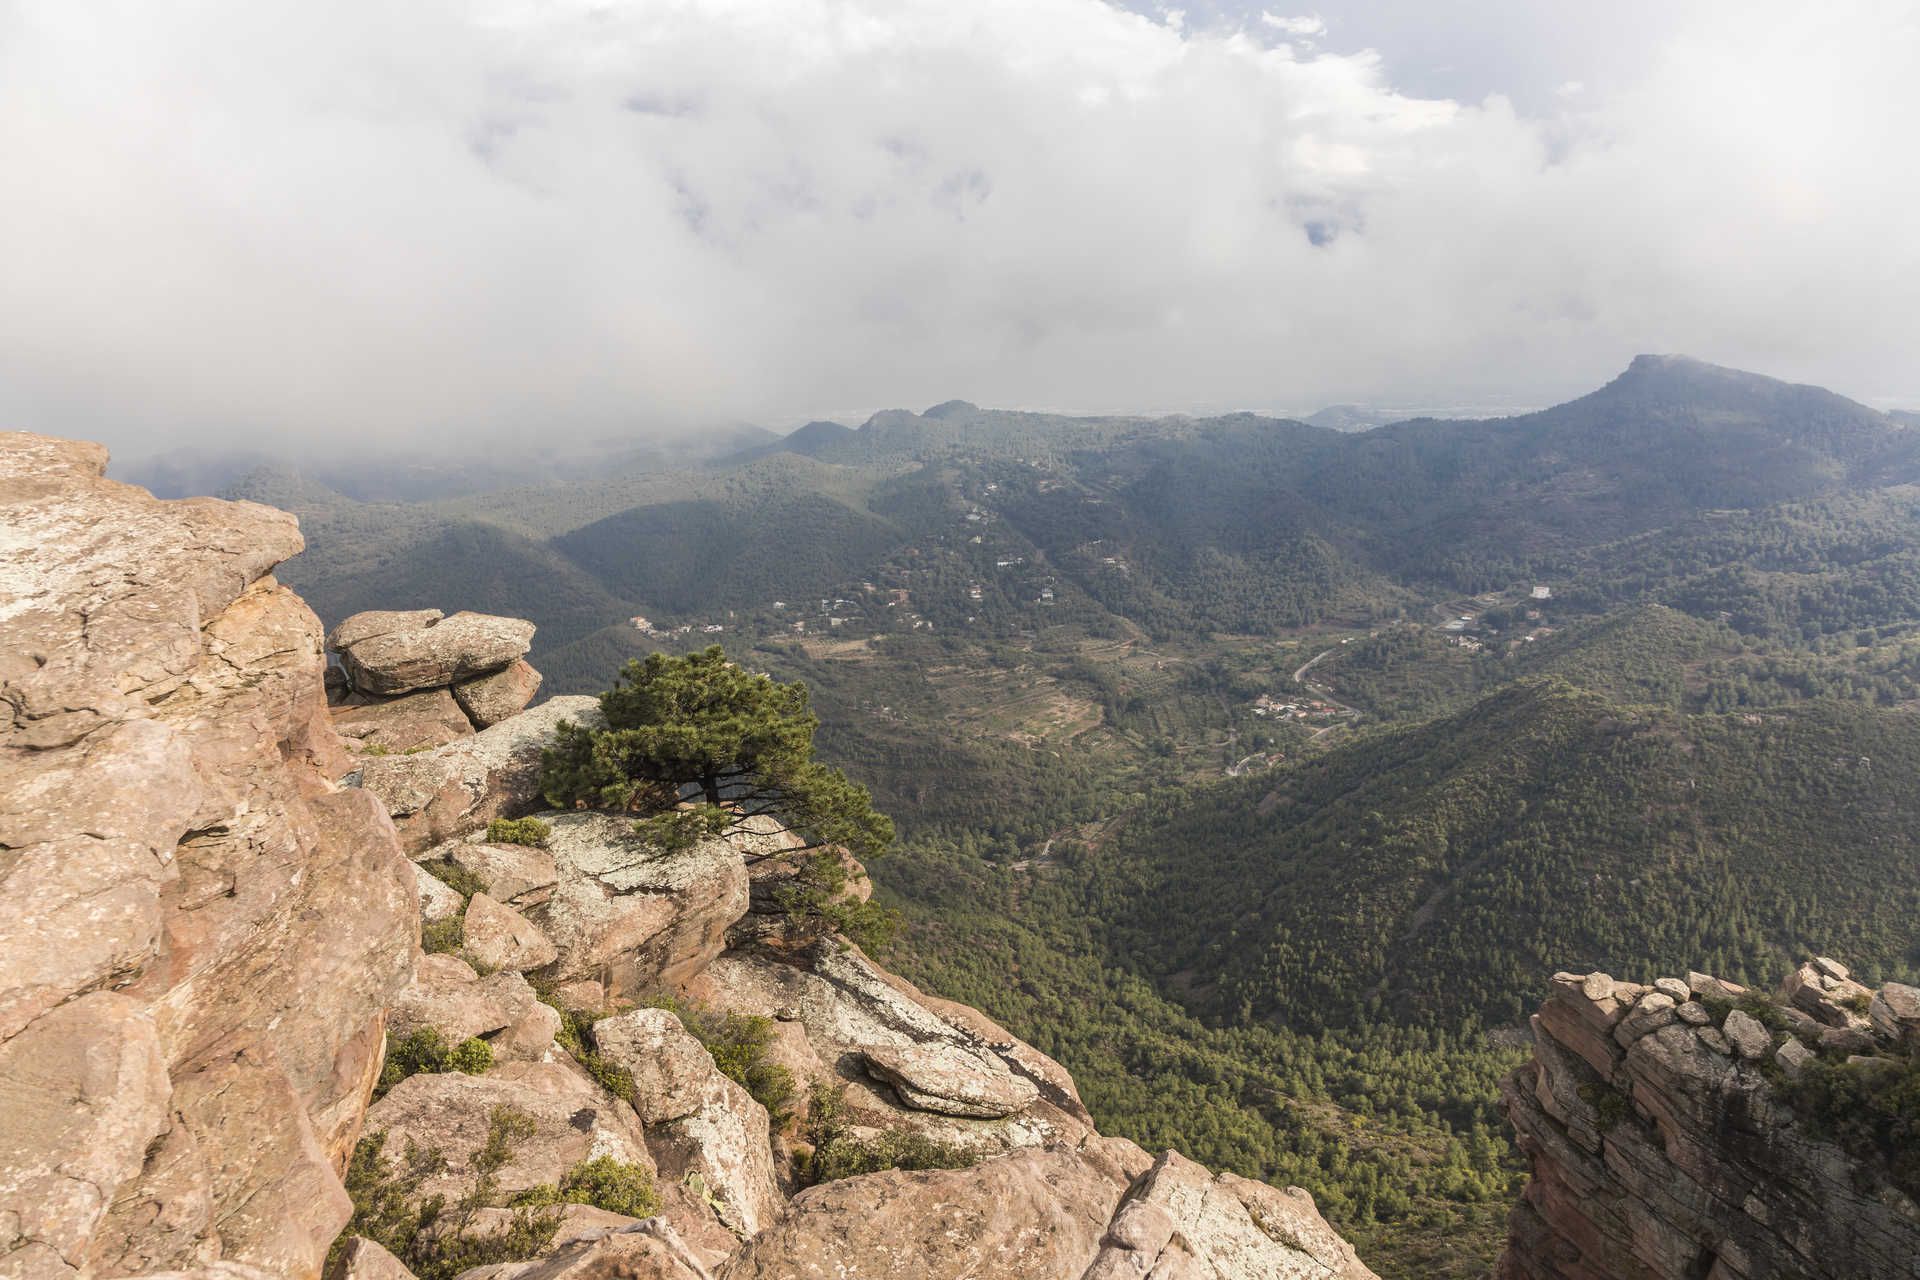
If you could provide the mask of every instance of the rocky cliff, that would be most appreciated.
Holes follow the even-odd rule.
[[[1697,973],[1640,985],[1603,974],[1558,974],[1548,1001],[1533,1018],[1535,1057],[1508,1081],[1502,1100],[1532,1171],[1498,1273],[1502,1280],[1877,1280],[1920,1276],[1920,992],[1893,982],[1875,992],[1852,980],[1845,966],[1823,956],[1806,963],[1771,996]]]
[[[1097,1133],[1067,1071],[976,1012],[915,990],[841,938],[795,927],[783,914],[794,843],[772,827],[663,851],[608,814],[540,812],[539,754],[560,718],[591,719],[593,700],[563,698],[523,711],[537,689],[524,622],[428,610],[358,615],[329,634],[270,571],[302,545],[290,517],[249,503],[165,502],[103,478],[104,453],[86,444],[0,434],[0,894],[10,926],[0,946],[0,1275],[378,1278],[768,1280],[809,1277],[1363,1280],[1371,1275],[1301,1193],[1250,1182]],[[846,893],[864,893],[864,875],[848,858]]]

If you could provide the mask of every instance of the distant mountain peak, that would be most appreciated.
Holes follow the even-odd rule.
[[[965,400],[953,399],[933,406],[927,409],[922,416],[928,418],[941,419],[979,413],[979,407]]]

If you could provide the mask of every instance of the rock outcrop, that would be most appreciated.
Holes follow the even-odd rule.
[[[1792,1082],[1806,1070],[1831,1070],[1864,1082],[1880,1072],[1910,1071],[1920,1043],[1920,990],[1891,983],[1874,993],[1831,959],[1817,958],[1799,969],[1773,998],[1700,973],[1643,984],[1617,981],[1606,974],[1556,974],[1549,999],[1533,1018],[1535,1057],[1506,1083],[1502,1101],[1532,1170],[1498,1274],[1505,1280],[1877,1280],[1920,1276],[1920,1207],[1872,1155],[1844,1149],[1824,1135],[1822,1120],[1794,1103]]]
[[[13,926],[0,944],[0,1277],[316,1278],[353,1207],[342,1174],[379,1213],[326,1264],[332,1280],[406,1280],[409,1258],[470,1280],[748,1280],[796,1277],[1368,1277],[1301,1193],[1249,1183],[1098,1135],[1065,1070],[975,1011],[916,991],[844,941],[785,914],[799,842],[768,821],[672,852],[645,844],[624,815],[542,811],[539,758],[561,720],[596,721],[595,700],[559,697],[533,710],[528,623],[427,610],[354,615],[327,638],[341,664],[329,672],[318,621],[269,571],[302,545],[291,518],[252,504],[162,501],[103,479],[104,453],[88,445],[0,435],[0,903]],[[837,850],[849,895],[868,892],[859,863]],[[491,834],[490,820],[538,814],[541,822]],[[1884,1018],[1906,1018],[1904,996],[1888,992]]]
[[[328,670],[328,689],[335,731],[357,743],[360,751],[380,754],[417,752],[437,747],[500,723],[530,704],[543,679],[524,659],[535,628],[525,620],[462,612],[447,618],[432,609],[409,611],[370,611],[351,616],[327,635],[327,647],[339,656],[340,666]]]
[[[386,813],[368,794],[334,786],[351,762],[327,721],[320,622],[270,571],[303,545],[292,517],[251,503],[165,502],[104,478],[105,452],[94,446],[17,433],[0,435],[0,910],[9,924],[0,943],[0,1276],[120,1275],[213,1267],[312,1277],[350,1210],[337,1173],[354,1142],[380,1060],[387,1008],[411,978],[417,931],[415,886]]]

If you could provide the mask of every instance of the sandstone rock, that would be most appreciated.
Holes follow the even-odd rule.
[[[665,1009],[643,1009],[598,1022],[594,1033],[600,1052],[627,1068],[634,1078],[637,1104],[646,1123],[648,1144],[664,1177],[680,1182],[696,1174],[707,1189],[723,1222],[745,1237],[755,1234],[776,1219],[784,1203],[775,1179],[767,1111],[738,1084],[721,1073],[703,1046]]]
[[[384,701],[336,706],[330,712],[333,730],[358,744],[358,750],[403,753],[436,747],[472,735],[475,730],[448,689],[427,690]]]
[[[1667,996],[1677,1005],[1684,1004],[1692,998],[1692,992],[1687,983],[1675,978],[1658,978],[1653,985],[1655,990]]]
[[[546,1258],[524,1263],[492,1265],[463,1272],[456,1280],[713,1280],[712,1274],[702,1265],[697,1254],[666,1221],[656,1218],[640,1221],[627,1228],[566,1245]]]
[[[1682,1280],[1792,1277],[1816,1280],[1891,1280],[1908,1277],[1920,1252],[1920,1209],[1876,1169],[1817,1136],[1781,1096],[1776,1080],[1808,1069],[1814,1054],[1797,1035],[1778,1046],[1760,1020],[1736,1008],[1720,1028],[1680,1020],[1633,1038],[1619,1055],[1595,1065],[1560,1036],[1591,1038],[1593,1028],[1576,1014],[1594,1005],[1573,984],[1558,984],[1535,1020],[1535,1058],[1502,1085],[1502,1102],[1531,1175],[1521,1201],[1511,1212],[1508,1245],[1495,1274],[1501,1280]],[[1587,1099],[1631,1098],[1629,1107],[1610,1106],[1604,1134]],[[1727,994],[1697,973],[1688,988],[1714,1000]],[[1878,1053],[1862,1061],[1862,1070],[1894,1061]],[[1817,981],[1839,984],[1848,980],[1809,969]],[[1827,1028],[1830,1035],[1857,1034],[1857,1029]],[[1781,1071],[1755,1069],[1770,1057]]]
[[[415,862],[413,867],[420,904],[420,914],[423,921],[435,922],[463,914],[467,905],[461,895]]]
[[[541,1002],[521,974],[508,970],[481,978],[465,961],[449,955],[428,955],[421,958],[413,984],[401,994],[390,1015],[390,1034],[398,1039],[424,1026],[436,1029],[450,1046],[476,1036],[488,1040],[499,1060],[541,1059],[561,1027],[558,1012]]]
[[[1614,1030],[1615,1042],[1626,1048],[1639,1038],[1675,1021],[1675,1003],[1671,997],[1656,990],[1642,995],[1634,1006],[1621,1020]]]
[[[905,1105],[920,1110],[973,1118],[1000,1119],[1025,1109],[1038,1098],[1038,1087],[1031,1081],[1013,1074],[1000,1060],[983,1055],[959,1055],[941,1046],[910,1044],[901,1046],[879,1045],[862,1048],[861,1055],[870,1074],[892,1086]]]
[[[1736,1009],[1729,1012],[1722,1026],[1722,1030],[1728,1041],[1743,1059],[1757,1060],[1766,1057],[1772,1048],[1771,1035],[1761,1023],[1743,1010]]]
[[[464,951],[477,963],[489,969],[523,971],[539,968],[552,962],[559,954],[554,945],[527,917],[484,893],[476,893],[469,900],[464,918]]]
[[[1825,1027],[1820,1029],[1815,1042],[1821,1051],[1835,1053],[1843,1056],[1872,1052],[1876,1046],[1875,1036],[1866,1029],[1854,1027]]]
[[[353,615],[339,623],[325,636],[326,648],[337,653],[365,640],[395,632],[420,630],[442,620],[446,616],[438,609],[384,610],[367,611]]]
[[[492,818],[522,816],[541,806],[538,788],[542,749],[551,743],[556,725],[562,720],[599,724],[598,701],[587,697],[559,697],[469,737],[425,753],[364,759],[359,762],[358,785],[378,797],[394,820],[404,849],[419,854],[445,841],[485,827]]]
[[[373,1240],[357,1236],[351,1239],[323,1273],[323,1280],[414,1280],[413,1273],[390,1252]]]
[[[1084,1273],[1083,1280],[1126,1280],[1147,1276],[1234,1277],[1238,1280],[1373,1280],[1374,1274],[1357,1260],[1351,1248],[1322,1220],[1308,1194],[1296,1187],[1284,1191],[1225,1173],[1216,1179],[1203,1168],[1169,1151],[1132,1187],[1105,1232],[1100,1253]]]
[[[1796,1038],[1787,1038],[1774,1055],[1774,1060],[1790,1077],[1799,1075],[1804,1066],[1815,1059],[1816,1055]]]
[[[1693,1026],[1705,1026],[1711,1024],[1711,1015],[1704,1005],[1694,1001],[1689,1001],[1677,1006],[1675,1012],[1679,1020]]]
[[[1809,962],[1790,975],[1781,988],[1781,995],[1793,1009],[1805,1014],[1823,1025],[1837,1027],[1866,1026],[1872,993],[1869,989],[1843,976],[1828,973],[1816,962]]]
[[[585,1013],[599,1013],[605,1009],[607,1003],[605,989],[600,982],[589,980],[579,980],[559,985],[553,989],[553,997],[562,1008]]]
[[[472,844],[455,842],[443,847],[448,859],[476,875],[494,898],[522,908],[545,900],[558,878],[554,855],[542,849],[517,845]]]
[[[1884,1036],[1897,1042],[1911,1042],[1920,1035],[1920,989],[1904,984],[1889,982],[1876,993],[1869,1006],[1869,1018],[1874,1029]]]
[[[887,1171],[823,1184],[796,1195],[788,1214],[753,1240],[726,1266],[725,1280],[792,1280],[857,1276],[864,1280],[1035,1280],[1040,1277],[1080,1277],[1092,1263],[1127,1181],[1121,1169],[1095,1155],[1065,1147],[1020,1151],[959,1170],[921,1172]]]
[[[535,1135],[519,1144],[498,1177],[502,1195],[559,1182],[576,1164],[603,1155],[654,1171],[638,1118],[628,1106],[606,1093],[569,1062],[506,1064],[481,1077],[456,1073],[415,1075],[400,1082],[368,1111],[367,1132],[385,1132],[385,1153],[396,1157],[410,1140],[423,1149],[437,1149],[448,1164],[421,1184],[419,1196],[439,1194],[455,1200],[472,1185],[471,1155],[486,1143],[490,1114],[498,1107],[512,1107],[533,1119]]]
[[[455,683],[502,669],[523,656],[530,648],[535,625],[524,620],[467,612],[462,612],[415,627],[392,627],[352,639],[339,650],[344,666],[356,691],[391,696]],[[341,630],[351,634],[359,621],[357,617],[342,624]]]
[[[312,1274],[348,1210],[332,1165],[352,1143],[379,1055],[384,1007],[410,974],[418,908],[389,823],[363,801],[328,794],[350,760],[328,722],[318,619],[268,571],[302,545],[291,517],[259,506],[203,500],[169,503],[100,477],[105,453],[92,446],[6,433],[0,448],[0,621],[0,912],[11,924],[0,944],[0,1061],[34,1063],[0,1113],[0,1271],[58,1275],[75,1266],[103,1275],[200,1267],[208,1257],[273,1273]],[[105,1101],[97,1093],[102,1071],[113,1061],[141,1063]],[[12,1228],[35,1223],[22,1244]]]
[[[1844,981],[1850,979],[1850,970],[1838,961],[1824,956],[1814,956],[1810,962],[1821,974],[1834,979]]]
[[[475,727],[484,729],[505,720],[521,711],[532,701],[543,681],[541,674],[523,659],[517,659],[509,665],[494,673],[463,681],[452,686],[452,695]]]
[[[1699,972],[1690,971],[1687,976],[1687,985],[1691,993],[1700,999],[1712,999],[1732,1000],[1745,993],[1746,988]]]
[[[723,948],[728,927],[747,911],[748,877],[735,848],[723,839],[705,840],[688,849],[667,854],[632,837],[631,820],[607,814],[551,812],[540,815],[553,829],[547,845],[560,879],[544,903],[528,910],[558,949],[558,958],[544,976],[554,982],[598,981],[609,999],[629,999],[684,982],[705,967]]]
[[[1598,1001],[1603,1000],[1613,995],[1615,984],[1614,980],[1607,974],[1594,972],[1581,979],[1581,991],[1589,1000]]]

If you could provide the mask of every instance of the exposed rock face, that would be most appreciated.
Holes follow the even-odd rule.
[[[518,912],[483,893],[475,893],[469,901],[464,918],[465,951],[479,964],[490,970],[528,971],[549,964],[559,955],[557,949],[534,924]]]
[[[291,517],[250,503],[164,502],[102,477],[106,454],[93,446],[15,433],[0,435],[0,909],[9,925],[0,944],[0,1275],[113,1275],[176,1268],[313,1277],[349,1209],[335,1171],[352,1145],[378,1064],[386,1007],[409,980],[415,953],[416,892],[386,815],[365,796],[333,789],[349,758],[327,721],[319,621],[269,570],[302,547]]]
[[[353,688],[365,694],[392,696],[459,683],[506,668],[529,651],[535,627],[525,620],[466,612],[443,618],[431,610],[408,613],[381,612],[371,619],[361,614],[342,622],[329,639],[339,652]]]
[[[360,787],[379,799],[393,819],[407,853],[417,856],[444,842],[484,827],[492,818],[521,816],[540,808],[539,783],[542,750],[552,742],[555,727],[563,719],[596,724],[600,715],[595,698],[558,697],[474,735],[424,753],[368,758],[358,762]]]
[[[628,999],[684,983],[721,953],[729,927],[748,910],[748,877],[738,849],[724,839],[705,840],[686,850],[664,853],[632,837],[630,819],[599,813],[542,812],[539,816],[553,828],[547,846],[559,879],[549,895],[528,913],[558,949],[558,960],[542,975],[555,982],[598,981],[608,999]]]
[[[1109,1224],[1099,1253],[1082,1280],[1131,1280],[1135,1277],[1232,1277],[1236,1280],[1375,1280],[1373,1273],[1358,1261],[1351,1247],[1324,1222],[1307,1193],[1295,1187],[1284,1191],[1230,1174],[1212,1175],[1204,1168],[1168,1151],[1135,1184]]]
[[[338,734],[353,741],[360,750],[402,753],[439,746],[473,734],[475,729],[450,689],[442,688],[418,692],[383,702],[357,702],[332,708],[332,726]]]
[[[1548,1001],[1534,1017],[1535,1057],[1503,1087],[1503,1102],[1532,1171],[1498,1275],[1505,1280],[1780,1280],[1792,1277],[1873,1280],[1920,1275],[1920,1206],[1862,1162],[1813,1135],[1783,1097],[1774,1079],[1803,1071],[1834,1034],[1862,1036],[1878,1054],[1905,1054],[1920,1031],[1920,1003],[1909,1002],[1913,989],[1891,984],[1876,996],[1831,960],[1818,960],[1796,972],[1773,1003],[1703,974],[1646,987],[1598,975],[1557,974]],[[1726,1007],[1734,999],[1750,1002],[1753,1010]]]
[[[632,1073],[648,1140],[663,1175],[680,1182],[696,1174],[717,1202],[720,1219],[745,1238],[757,1233],[777,1217],[784,1206],[774,1172],[767,1112],[745,1089],[721,1073],[710,1055],[669,1010],[645,1008],[598,1023],[595,1030],[600,1050]]]

